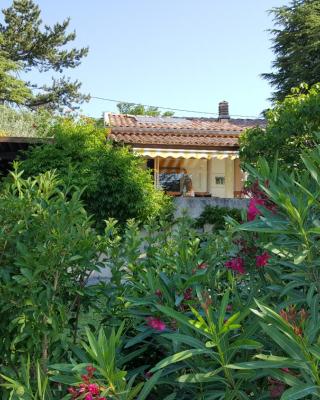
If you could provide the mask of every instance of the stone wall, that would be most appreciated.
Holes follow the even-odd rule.
[[[233,208],[241,209],[247,207],[248,201],[247,199],[222,198],[214,197],[203,198],[193,197],[175,197],[174,200],[176,208],[175,217],[180,217],[185,210],[190,217],[195,218],[199,217],[206,205],[215,206]]]

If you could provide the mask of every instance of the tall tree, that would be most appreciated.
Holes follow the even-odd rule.
[[[299,84],[304,82],[310,85],[320,82],[320,0],[292,0],[289,6],[285,6],[274,8],[271,11],[274,17],[276,28],[271,31],[273,35],[273,48],[276,57],[273,63],[274,72],[262,74],[263,77],[269,81],[274,88],[273,100],[282,100],[286,95],[290,94],[291,88],[299,86]]]
[[[88,52],[88,48],[76,49],[77,48],[68,49],[64,47],[74,40],[76,36],[75,32],[67,33],[70,20],[66,19],[61,23],[57,23],[52,27],[42,24],[40,7],[31,0],[14,0],[10,7],[2,10],[4,21],[0,26],[0,34],[2,38],[0,45],[0,52],[10,67],[20,66],[23,72],[28,72],[35,69],[41,72],[51,72],[61,74],[65,69],[77,67]],[[64,107],[70,107],[75,103],[80,103],[89,98],[79,92],[81,84],[77,81],[73,82],[64,76],[57,78],[53,76],[51,85],[40,85],[36,83],[27,83],[33,94],[25,96],[24,104],[30,108],[45,107],[52,110],[62,109]],[[15,102],[14,98],[9,96],[3,100]]]
[[[240,159],[244,162],[255,165],[259,157],[265,157],[271,164],[277,156],[279,164],[283,170],[291,171],[296,170],[304,170],[305,166],[302,161],[300,155],[304,152],[308,151],[313,148],[319,143],[320,121],[320,83],[313,85],[310,89],[305,83],[299,88],[293,89],[293,94],[287,96],[283,101],[279,101],[274,107],[266,112],[266,118],[267,124],[265,130],[259,127],[248,129],[240,136]]]
[[[137,115],[158,116],[169,117],[174,115],[174,113],[169,111],[162,113],[159,111],[158,107],[150,106],[146,106],[138,104],[132,103],[122,102],[117,104],[117,107],[120,113],[123,114]]]
[[[31,92],[24,81],[21,80],[16,77],[16,73],[21,69],[21,65],[13,61],[8,59],[6,53],[0,50],[0,104],[2,104],[6,101],[11,102],[18,104],[24,103],[26,100],[31,98]],[[3,39],[0,34],[0,49],[1,47],[1,43],[3,43]]]

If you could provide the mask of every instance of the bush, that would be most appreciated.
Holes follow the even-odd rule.
[[[302,171],[305,168],[300,156],[303,151],[311,150],[319,143],[318,134],[320,127],[320,119],[319,115],[320,101],[320,84],[316,84],[309,88],[304,83],[298,88],[293,89],[292,94],[288,96],[282,101],[278,103],[271,109],[266,112],[266,119],[267,124],[265,129],[258,127],[247,129],[240,137],[240,159],[244,162],[255,166],[259,158],[264,157],[270,164],[277,158],[279,165],[282,169],[287,171],[298,170]]]
[[[82,197],[87,212],[93,215],[96,223],[101,228],[105,219],[112,217],[117,219],[121,225],[131,218],[135,218],[143,222],[149,218],[158,216],[169,208],[169,198],[164,195],[162,191],[155,189],[150,174],[146,169],[142,158],[134,154],[126,147],[116,147],[106,141],[106,130],[97,127],[93,122],[87,121],[74,122],[67,120],[57,125],[51,130],[55,140],[54,144],[49,144],[30,149],[24,156],[25,160],[21,163],[25,176],[34,176],[49,170],[55,169],[61,180],[67,185],[72,185],[84,191]]]
[[[45,137],[50,136],[50,131],[56,119],[49,112],[42,110],[33,112],[13,109],[2,105],[0,105],[0,136],[30,137]]]
[[[213,229],[217,230],[221,230],[225,228],[226,221],[225,217],[229,216],[237,221],[241,221],[241,210],[237,209],[231,209],[226,207],[222,207],[206,205],[200,216],[195,220],[195,226],[199,228],[203,228],[205,224],[213,225]]]
[[[52,172],[48,172],[33,179],[24,180],[16,169],[11,175],[11,182],[6,184],[0,195],[0,306],[1,313],[0,330],[1,337],[0,346],[2,364],[12,367],[24,355],[29,355],[33,361],[40,360],[44,368],[49,360],[61,357],[71,343],[77,339],[78,319],[85,293],[85,284],[92,271],[98,268],[98,257],[99,241],[92,227],[92,223],[88,217],[79,198],[79,192],[75,192],[71,195],[68,189],[58,189],[60,183]]]

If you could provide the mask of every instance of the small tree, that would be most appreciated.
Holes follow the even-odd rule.
[[[106,140],[106,130],[97,127],[95,123],[89,120],[84,120],[77,123],[67,120],[55,126],[52,132],[55,138],[55,143],[34,148],[27,152],[25,159],[22,163],[22,168],[27,176],[36,175],[42,172],[55,169],[65,184],[84,189],[83,198],[86,210],[93,215],[96,222],[99,226],[103,225],[103,220],[112,217],[123,223],[132,217],[144,222],[149,217],[159,215],[167,203],[167,197],[160,191],[155,189],[150,174],[146,168],[143,159],[130,151],[128,147],[116,147]]]
[[[125,102],[117,103],[117,107],[120,113],[123,114],[137,115],[158,116],[169,117],[174,115],[174,113],[169,111],[167,111],[163,113],[160,112],[158,107],[152,106],[146,106],[139,104],[129,103]]]
[[[292,94],[286,97],[284,101],[280,102],[266,113],[267,125],[265,129],[258,127],[246,130],[240,137],[240,157],[243,162],[255,165],[259,157],[265,157],[269,162],[273,162],[274,158],[278,156],[279,164],[283,169],[291,170],[304,168],[300,155],[304,151],[313,148],[317,142],[317,133],[320,132],[320,84],[315,84],[309,90],[307,85],[303,84],[300,88],[293,89]]]

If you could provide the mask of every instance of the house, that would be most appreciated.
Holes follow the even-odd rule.
[[[225,198],[240,197],[243,184],[243,175],[240,168],[239,153],[239,135],[248,127],[264,125],[265,121],[261,119],[230,119],[228,102],[224,101],[219,103],[219,111],[218,118],[163,117],[157,117],[115,114],[110,113],[105,115],[105,121],[110,130],[109,138],[116,142],[131,146],[134,151],[146,158],[146,167],[152,169],[155,185],[162,188],[168,193],[174,195],[188,194],[198,196],[209,196]]]

